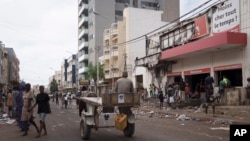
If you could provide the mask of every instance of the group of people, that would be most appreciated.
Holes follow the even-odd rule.
[[[22,82],[18,85],[20,86],[15,86],[11,89],[12,88],[8,88],[6,98],[6,105],[8,110],[8,114],[10,118],[12,118],[16,119],[17,123],[18,126],[23,133],[22,136],[24,136],[28,135],[29,126],[32,125],[34,126],[37,132],[37,136],[35,137],[40,137],[43,130],[44,130],[44,134],[42,135],[47,135],[47,133],[45,121],[46,115],[51,112],[50,106],[49,105],[49,101],[50,99],[47,93],[44,92],[44,86],[40,86],[39,89],[40,93],[35,96],[32,90],[31,89],[31,84]],[[39,116],[40,123],[40,127],[38,127],[34,119],[33,112],[34,114],[34,109],[38,104],[37,112]]]
[[[142,99],[143,100],[145,100],[148,96],[151,97],[158,97],[160,102],[160,108],[164,107],[163,106],[164,98],[170,107],[174,101],[182,102],[186,102],[190,99],[198,99],[200,98],[202,93],[206,94],[205,95],[204,99],[207,104],[206,109],[206,114],[207,112],[208,105],[210,105],[215,101],[219,103],[224,96],[225,88],[227,88],[231,87],[231,81],[224,75],[219,82],[219,89],[218,94],[220,95],[215,98],[214,93],[217,93],[215,92],[214,91],[214,81],[213,77],[209,74],[203,79],[201,79],[201,81],[196,83],[196,85],[193,90],[188,82],[185,82],[181,77],[180,81],[172,84],[166,85],[165,90],[165,96],[162,89],[157,87],[153,84],[150,84],[148,90],[149,88],[149,92],[148,94],[147,88],[141,88],[140,91]],[[214,110],[214,106],[212,106],[213,108]]]

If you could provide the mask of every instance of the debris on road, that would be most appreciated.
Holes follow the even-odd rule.
[[[186,120],[190,120],[191,118],[186,116],[186,115],[183,114],[181,115],[177,118],[175,119],[178,120],[185,121]]]
[[[1,114],[0,117],[0,124],[12,124],[16,121],[15,120],[8,117],[8,114]]]

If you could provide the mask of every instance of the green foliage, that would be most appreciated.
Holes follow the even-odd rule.
[[[53,79],[50,83],[50,91],[53,93],[57,91],[58,91],[58,85],[55,79]]]
[[[90,63],[88,67],[88,70],[86,74],[86,79],[89,80],[92,78],[96,81],[97,79],[97,65],[92,65],[92,63]],[[103,79],[104,77],[104,65],[103,65],[99,63],[99,80]]]

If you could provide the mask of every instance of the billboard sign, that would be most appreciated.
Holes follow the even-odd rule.
[[[239,32],[240,28],[239,4],[239,0],[227,0],[229,1],[225,1],[224,4],[219,4],[217,9],[216,10],[213,15],[213,22],[212,29],[213,33],[217,33],[226,31],[235,32]]]

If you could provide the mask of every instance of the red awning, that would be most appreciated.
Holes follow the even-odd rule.
[[[191,55],[199,54],[218,50],[231,48],[236,47],[245,46],[247,43],[247,35],[246,33],[226,32],[222,32],[209,37],[205,38],[180,46],[169,49],[166,50],[161,52],[160,60],[170,60],[174,59]]]

